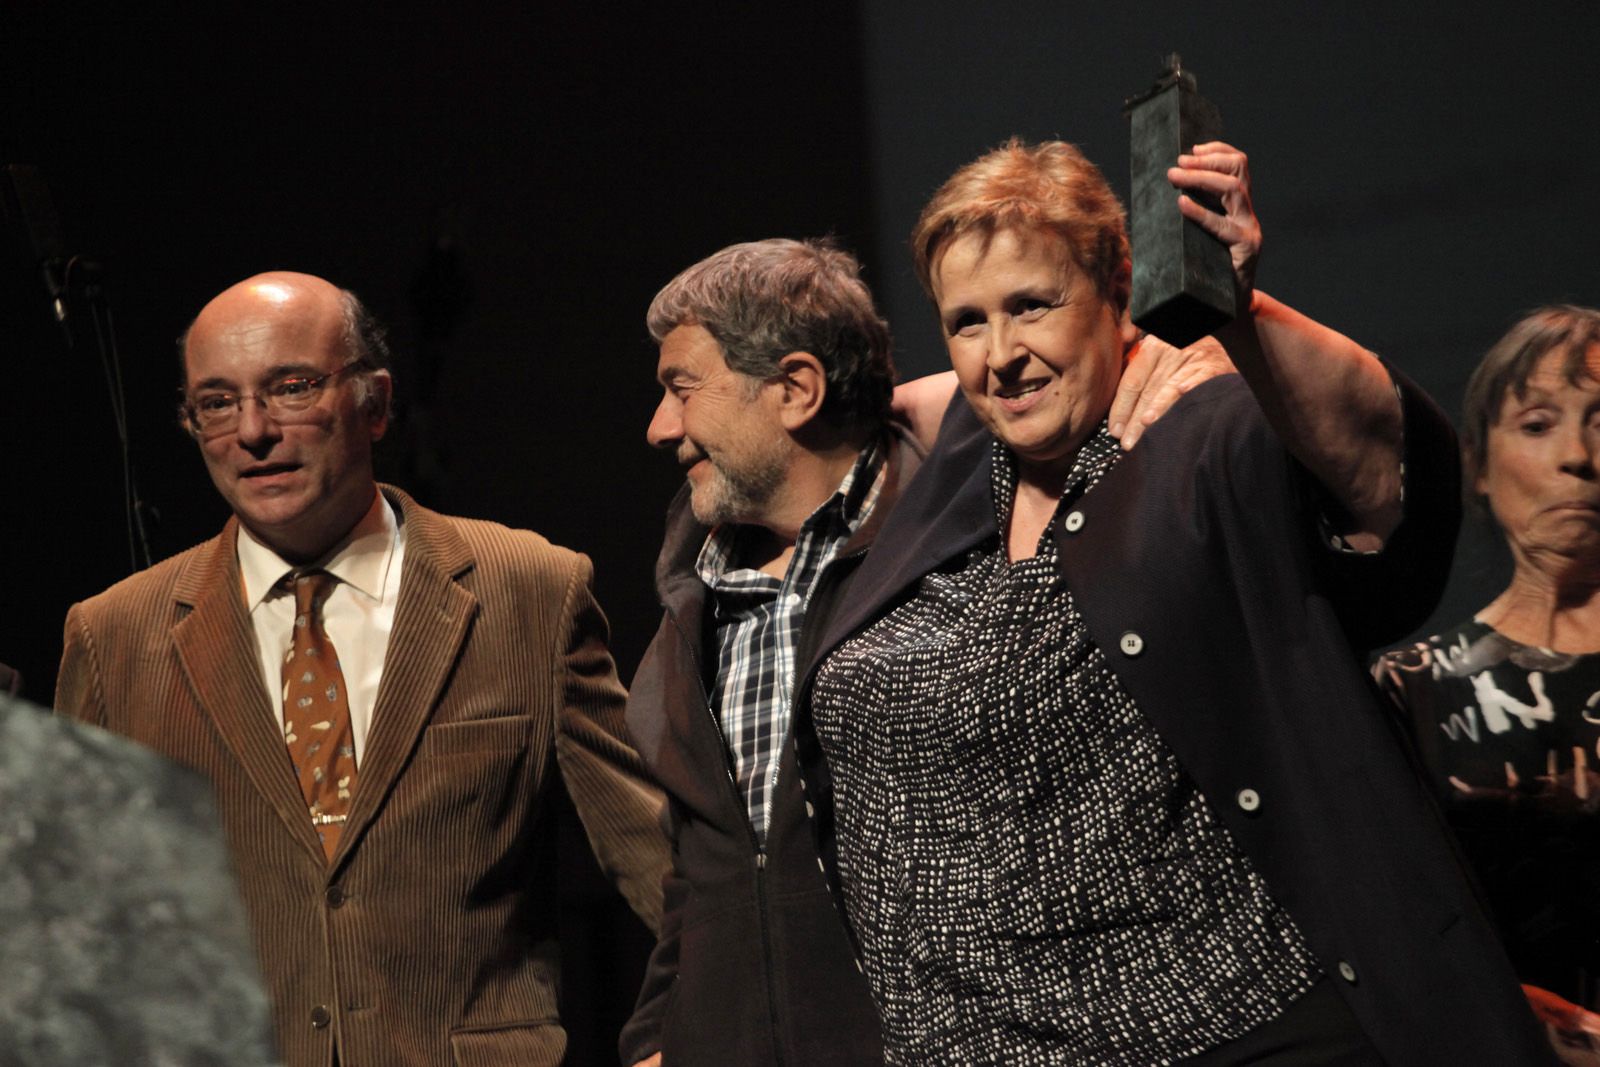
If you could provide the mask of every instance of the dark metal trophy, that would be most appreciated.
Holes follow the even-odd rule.
[[[1179,348],[1184,347],[1230,322],[1235,310],[1235,283],[1229,251],[1226,246],[1178,211],[1178,192],[1165,176],[1180,154],[1221,135],[1221,120],[1217,109],[1197,92],[1194,76],[1183,68],[1176,52],[1166,58],[1166,68],[1152,87],[1123,104],[1131,126],[1131,241],[1132,273],[1131,318],[1136,326]],[[1188,191],[1187,195],[1213,211],[1221,207],[1210,194]]]

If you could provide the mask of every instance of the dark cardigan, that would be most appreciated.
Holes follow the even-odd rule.
[[[1061,570],[1091,630],[1123,685],[1197,783],[1301,930],[1366,1033],[1393,1067],[1539,1064],[1551,1059],[1405,744],[1378,702],[1360,654],[1422,624],[1447,578],[1459,515],[1459,472],[1453,432],[1426,396],[1397,376],[1405,418],[1406,517],[1380,554],[1361,555],[1331,551],[1316,516],[1325,503],[1312,479],[1282,448],[1241,379],[1213,379],[1180,401],[1076,508],[1083,520],[1055,527]],[[798,715],[803,771],[835,892],[837,873],[827,817],[832,788],[809,722],[809,691],[820,657],[915,593],[920,578],[997,532],[990,496],[990,436],[965,404],[955,404],[917,481],[900,501],[806,668]]]
[[[649,769],[668,794],[675,869],[668,878],[661,938],[651,958],[637,1007],[619,1042],[624,1065],[659,1049],[665,1065],[866,1065],[882,1063],[878,1015],[821,871],[792,744],[781,755],[765,849],[759,860],[744,801],[731,783],[729,753],[706,696],[706,671],[715,669],[715,653],[707,650],[707,592],[693,565],[709,530],[693,520],[686,489],[674,500],[656,576],[665,611],[660,627],[633,681],[627,709],[628,728]],[[804,620],[797,662],[803,663],[827,621],[827,616],[921,459],[913,442],[897,434],[890,447],[886,479],[873,512],[815,582]]]

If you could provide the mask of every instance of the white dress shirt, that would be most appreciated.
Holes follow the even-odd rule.
[[[398,599],[406,533],[383,494],[376,492],[373,506],[332,553],[308,569],[324,569],[338,579],[323,608],[323,626],[338,656],[347,694],[356,761],[359,767],[369,730]],[[295,569],[241,526],[237,544],[246,604],[258,644],[263,682],[281,731],[283,720],[281,665],[290,646],[296,605],[291,591],[280,590],[278,582]]]

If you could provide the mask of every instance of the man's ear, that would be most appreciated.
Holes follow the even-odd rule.
[[[795,351],[780,359],[775,382],[780,389],[780,417],[786,430],[794,433],[814,421],[820,413],[826,397],[827,383],[825,370],[817,357],[807,351]]]
[[[379,441],[385,434],[389,417],[393,385],[392,377],[388,371],[379,369],[371,372],[366,376],[367,392],[363,406],[368,419],[373,443]]]

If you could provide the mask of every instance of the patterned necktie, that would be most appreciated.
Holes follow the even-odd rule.
[[[284,734],[290,758],[327,858],[331,860],[348,812],[356,778],[353,738],[345,683],[335,650],[323,627],[322,607],[337,580],[324,570],[293,575],[296,610],[291,645],[283,665]]]

